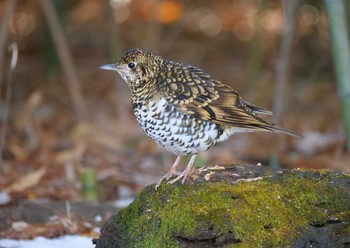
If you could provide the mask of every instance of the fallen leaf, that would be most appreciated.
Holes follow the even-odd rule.
[[[29,173],[21,177],[13,183],[4,189],[4,192],[8,193],[13,192],[20,192],[33,187],[38,184],[46,172],[46,168],[43,167],[35,171]]]

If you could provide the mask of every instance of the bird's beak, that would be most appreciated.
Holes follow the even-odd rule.
[[[108,64],[104,65],[100,67],[99,68],[99,69],[108,70],[117,71],[118,69],[118,65],[116,64]]]

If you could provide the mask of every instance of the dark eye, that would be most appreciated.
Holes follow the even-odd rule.
[[[128,68],[133,69],[136,67],[136,63],[132,62],[131,62],[129,63],[128,64]]]

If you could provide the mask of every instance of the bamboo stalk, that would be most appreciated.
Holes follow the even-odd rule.
[[[275,71],[276,69],[276,74],[275,89],[273,101],[273,111],[275,119],[277,124],[280,124],[285,106],[284,100],[285,98],[288,81],[289,67],[293,41],[295,32],[295,20],[297,8],[299,5],[299,0],[284,0],[283,2],[285,17],[285,22],[279,54],[276,64]]]
[[[273,103],[273,111],[276,123],[279,124],[281,123],[283,117],[283,113],[285,109],[285,101],[286,91],[288,83],[289,71],[289,67],[295,30],[296,13],[299,5],[299,0],[284,0],[283,4],[285,19],[285,23],[282,36],[281,45],[275,69],[275,75],[276,75],[274,92]],[[278,159],[278,153],[284,145],[284,141],[280,137],[276,137],[276,148],[275,153],[271,155],[270,159],[270,163],[271,167],[276,168],[281,166]]]
[[[326,6],[328,17],[332,52],[337,82],[338,95],[341,105],[343,119],[343,123],[346,139],[346,143],[348,154],[350,151],[350,57],[349,36],[347,24],[346,17],[345,5],[343,0],[324,0]]]
[[[83,168],[80,172],[81,193],[82,198],[86,201],[97,201],[98,197],[96,169],[94,168]]]

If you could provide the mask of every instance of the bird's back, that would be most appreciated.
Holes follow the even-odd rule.
[[[259,114],[271,115],[271,112],[256,106],[244,100],[230,87],[218,81],[213,79],[207,74],[200,69],[195,67],[172,62],[165,63],[156,80],[157,94],[165,98],[167,102],[175,107],[178,111],[192,116],[197,119],[214,123],[226,129],[230,127],[236,131],[252,132],[257,131],[262,131],[283,132],[292,135],[297,135],[287,130],[280,128],[273,123],[262,118]]]

